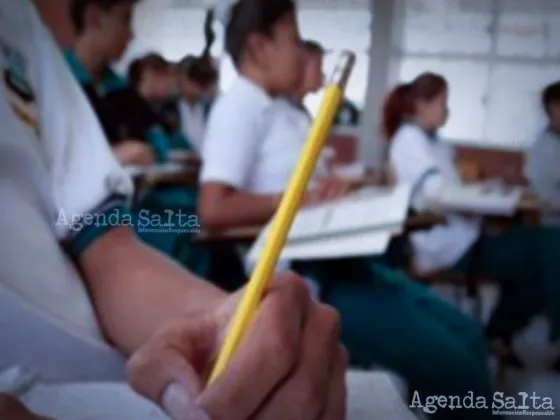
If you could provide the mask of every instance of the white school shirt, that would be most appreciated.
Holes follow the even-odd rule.
[[[454,163],[454,155],[451,147],[432,137],[415,124],[403,124],[391,140],[389,155],[391,167],[398,183],[405,183],[412,186],[411,207],[418,212],[425,211],[429,208],[429,202],[437,197],[441,188],[444,183],[460,183],[461,180]],[[477,240],[480,230],[480,220],[468,218],[454,213],[448,213],[446,216],[447,224],[434,227],[427,231],[414,233],[411,237],[414,254],[415,267],[419,272],[423,273],[452,268],[464,256]]]
[[[201,183],[215,182],[226,184],[238,190],[258,194],[276,194],[284,191],[299,157],[310,127],[310,118],[306,112],[285,99],[272,99],[262,88],[243,77],[239,77],[228,91],[217,100],[210,114],[202,155],[203,166],[201,176]],[[326,156],[322,154],[317,166],[315,176],[326,176],[328,171]],[[318,297],[320,287],[313,281],[307,278],[307,282],[313,296]],[[290,261],[280,261],[276,269],[284,269],[290,267]],[[247,262],[247,271],[251,271],[253,263]]]
[[[560,134],[548,128],[536,141],[527,152],[525,162],[525,174],[530,183],[532,189],[544,200],[551,206],[556,209],[560,209]],[[554,214],[549,214],[545,211],[542,219],[548,223],[558,224],[560,220],[558,213]]]
[[[132,183],[112,154],[94,112],[67,66],[51,34],[46,30],[30,0],[0,2],[0,65],[2,72],[0,83],[0,179],[1,210],[0,229],[3,238],[0,245],[0,370],[10,365],[18,365],[41,374],[45,379],[107,378],[122,374],[122,359],[103,342],[99,326],[80,275],[61,244],[67,240],[70,246],[82,231],[64,222],[89,212],[98,212],[121,205],[132,192]]]
[[[184,134],[196,151],[200,153],[205,134],[206,123],[205,104],[199,103],[192,105],[185,100],[179,100],[179,114],[181,126]]]
[[[299,157],[310,127],[310,119],[306,112],[283,98],[273,99],[260,87],[243,77],[238,77],[228,92],[219,97],[210,114],[203,150],[203,166],[201,176],[201,183],[216,182],[226,184],[242,191],[258,194],[274,194],[284,191]],[[317,166],[315,176],[326,176],[328,171],[324,153]]]

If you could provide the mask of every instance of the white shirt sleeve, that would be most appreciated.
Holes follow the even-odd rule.
[[[55,40],[42,23],[36,11],[30,7],[34,32],[34,53],[38,64],[35,68],[34,81],[40,113],[40,135],[52,177],[54,201],[58,209],[56,232],[59,239],[66,242],[78,254],[93,240],[109,228],[119,224],[118,219],[125,214],[128,201],[133,191],[132,181],[113,155],[98,119],[81,88],[70,71]],[[111,223],[105,218],[100,218],[110,214],[115,215]]]
[[[528,151],[525,160],[525,175],[530,182],[532,187],[539,196],[554,205],[560,204],[560,170],[558,164],[558,159],[560,156],[560,139],[553,138],[553,134],[549,133],[544,133]]]
[[[412,195],[411,200],[413,208],[418,211],[422,211],[426,209],[430,201],[437,196],[443,184],[444,178],[440,170],[436,157],[430,147],[428,141],[420,130],[412,126],[403,126],[392,139],[390,149],[390,162],[392,171],[398,183],[405,183],[411,185],[412,191]]]
[[[222,183],[237,189],[244,189],[247,180],[253,168],[259,150],[259,146],[265,135],[265,111],[262,104],[249,98],[245,101],[241,98],[226,94],[219,99],[211,111],[203,144],[202,160],[203,164],[200,179],[201,183]]]

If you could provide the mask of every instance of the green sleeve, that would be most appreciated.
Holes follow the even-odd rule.
[[[116,195],[112,196],[94,210],[82,215],[80,219],[76,221],[73,220],[70,229],[72,233],[69,238],[65,241],[64,246],[66,250],[72,257],[77,258],[92,244],[99,238],[114,228],[118,227],[133,226],[133,221],[132,216],[127,205],[127,200],[125,196]]]

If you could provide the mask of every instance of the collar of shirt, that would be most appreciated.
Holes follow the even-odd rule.
[[[303,112],[308,116],[310,120],[312,119],[312,115],[308,109],[306,108],[304,104],[295,100],[291,97],[286,95],[285,99],[287,102],[299,110]]]
[[[248,78],[242,75],[240,75],[234,83],[238,89],[241,89],[250,93],[253,99],[257,98],[262,101],[264,105],[272,105],[274,98],[270,96],[268,92],[260,85],[256,83]]]
[[[436,130],[431,131],[425,129],[416,123],[410,120],[407,120],[403,123],[405,124],[414,126],[421,130],[431,142],[435,142],[434,143],[439,141],[439,137]]]
[[[122,89],[128,87],[128,84],[126,80],[118,75],[109,67],[104,67],[102,81],[98,84],[94,86],[92,78],[90,74],[81,63],[73,51],[67,49],[64,53],[65,58],[72,72],[78,80],[81,85],[92,85],[100,95],[104,95],[112,91]]]

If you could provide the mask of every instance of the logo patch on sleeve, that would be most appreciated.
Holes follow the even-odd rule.
[[[2,65],[2,71],[1,78],[7,95],[7,99],[16,116],[35,131],[39,131],[39,125],[38,110],[35,95],[31,84],[28,77],[29,73],[27,60],[21,52],[5,43],[0,40],[0,54]]]

